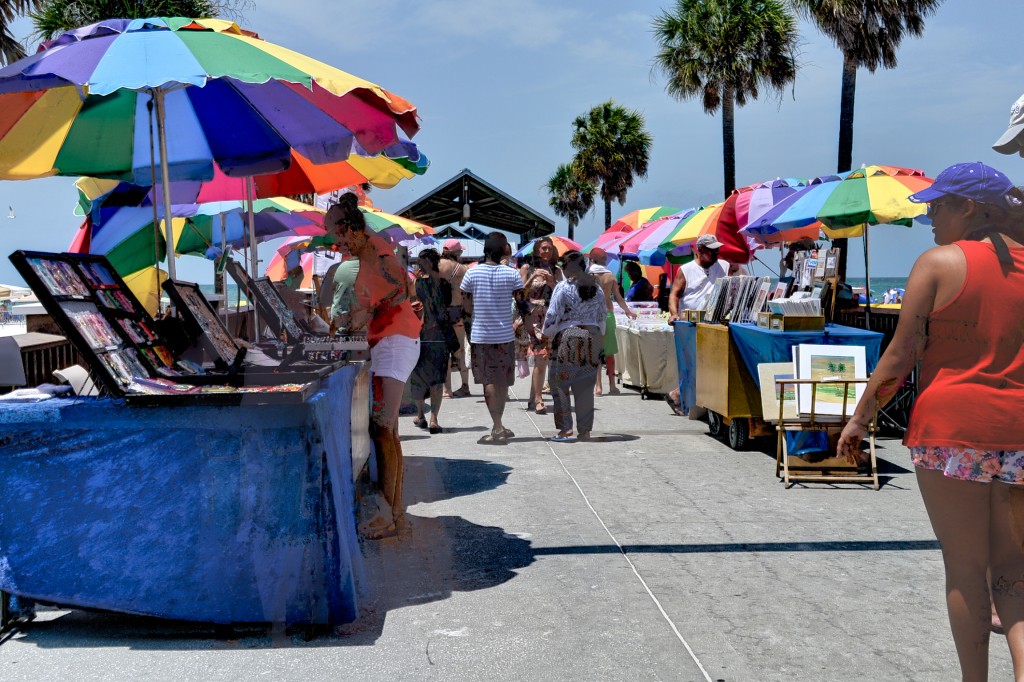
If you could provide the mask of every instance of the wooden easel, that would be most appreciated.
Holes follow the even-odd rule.
[[[777,451],[776,476],[783,479],[786,488],[790,488],[795,482],[856,483],[872,483],[874,490],[879,490],[875,441],[877,418],[877,408],[867,428],[869,451],[869,460],[866,464],[856,463],[833,455],[818,462],[791,465],[786,438],[786,431],[819,431],[827,433],[842,428],[849,422],[847,395],[851,384],[866,384],[869,379],[847,379],[830,381],[789,379],[777,379],[776,384],[779,395],[784,395],[786,386],[793,386],[796,391],[799,385],[843,384],[843,399],[842,414],[838,421],[821,421],[816,412],[816,388],[811,389],[811,403],[809,415],[785,418],[784,413],[785,400],[780,400],[777,429]]]

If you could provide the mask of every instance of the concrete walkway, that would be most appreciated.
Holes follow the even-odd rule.
[[[382,577],[382,588],[367,604],[361,621],[314,640],[256,630],[228,640],[205,627],[108,614],[50,611],[0,645],[0,679],[148,679],[555,680],[808,680],[950,680],[960,678],[945,613],[941,559],[918,493],[906,450],[895,440],[882,441],[879,452],[885,483],[877,493],[866,486],[810,484],[786,490],[774,475],[774,445],[739,453],[706,435],[706,425],[670,415],[665,403],[641,400],[635,392],[597,399],[596,443],[558,444],[544,440],[555,432],[551,418],[525,412],[526,383],[516,385],[505,423],[518,435],[507,447],[477,444],[489,421],[480,396],[445,401],[440,420],[447,432],[432,437],[402,418],[409,528],[400,538],[367,543],[367,570]],[[1009,655],[1002,638],[992,637],[992,680],[1013,679]]]

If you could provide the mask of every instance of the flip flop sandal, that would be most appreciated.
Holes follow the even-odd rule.
[[[505,427],[501,433],[501,437],[502,436],[507,439],[510,439],[515,437],[515,433],[511,430]]]
[[[470,389],[464,386],[459,389],[452,392],[453,397],[467,397],[471,396]]]
[[[425,418],[414,418],[413,425],[419,428],[424,429],[428,428],[428,424]]]
[[[674,415],[679,416],[685,416],[681,410],[676,402],[672,399],[670,395],[666,394],[664,397],[665,402],[669,405]]]
[[[430,434],[438,434],[443,433],[443,428],[438,425],[428,426],[428,430]]]
[[[566,435],[557,435],[548,439],[554,442],[565,443],[576,442],[576,436],[570,433]]]
[[[542,405],[538,405],[535,410],[535,413],[539,415],[546,415],[547,413],[546,407]]]

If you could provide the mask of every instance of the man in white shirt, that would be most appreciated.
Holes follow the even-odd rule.
[[[470,332],[471,365],[475,383],[484,385],[485,400],[493,423],[491,433],[482,440],[490,444],[505,444],[514,434],[503,426],[502,420],[509,386],[514,382],[515,351],[513,322],[516,309],[527,324],[528,304],[525,300],[523,281],[518,271],[501,263],[508,243],[504,234],[495,231],[489,235],[484,245],[484,261],[465,273],[460,287],[463,294],[463,309],[467,315],[473,314]]]
[[[713,235],[705,234],[698,239],[695,246],[695,258],[681,267],[677,272],[670,292],[668,305],[672,320],[681,320],[680,310],[702,309],[715,283],[720,277],[746,274],[745,269],[741,266],[720,261],[718,255],[722,245]]]
[[[703,309],[716,281],[722,277],[745,274],[745,269],[741,266],[720,261],[718,255],[722,245],[714,235],[706,234],[697,239],[695,246],[695,258],[678,269],[670,292],[668,305],[672,320],[682,320],[681,310]],[[666,396],[666,400],[675,414],[681,415],[679,390],[677,387]],[[691,418],[699,418],[704,410],[691,408],[690,413]]]

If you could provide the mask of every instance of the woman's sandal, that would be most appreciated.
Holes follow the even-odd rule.
[[[551,441],[563,443],[574,442],[576,441],[576,437],[571,430],[566,432],[560,432],[555,436],[550,438]]]
[[[668,404],[676,416],[684,416],[684,415],[678,404],[669,394],[665,394],[664,399]]]
[[[542,404],[538,404],[535,409],[535,413],[539,415],[547,415],[546,406]]]
[[[493,433],[487,434],[478,441],[479,444],[492,445],[508,445],[508,440],[503,431],[502,433],[497,434]]]
[[[413,421],[413,425],[419,428],[424,429],[428,428],[428,424],[426,419],[422,417],[416,417]]]
[[[470,397],[471,395],[469,387],[465,385],[454,391],[453,390],[452,396],[457,398],[466,397]]]
[[[510,429],[504,428],[501,433],[501,437],[502,436],[507,439],[515,438],[515,433]]]
[[[443,428],[436,424],[428,426],[428,430],[430,434],[438,434],[443,433]]]

